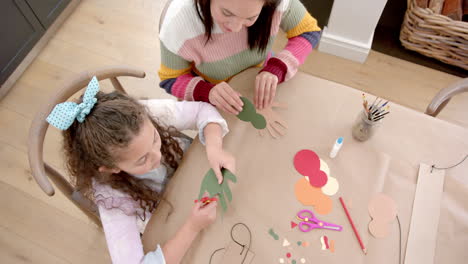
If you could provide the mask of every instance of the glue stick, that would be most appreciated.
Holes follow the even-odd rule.
[[[329,158],[335,158],[343,143],[343,137],[339,137],[335,142],[332,148],[329,156],[331,157]]]

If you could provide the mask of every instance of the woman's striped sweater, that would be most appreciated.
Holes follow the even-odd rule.
[[[160,86],[169,93],[183,100],[209,102],[208,98],[209,92],[214,85],[227,80],[242,71],[252,66],[258,66],[263,67],[262,71],[267,71],[276,75],[280,83],[291,78],[313,48],[317,46],[320,36],[320,30],[315,19],[310,15],[299,0],[282,0],[274,14],[270,39],[266,51],[260,53],[257,49],[251,50],[248,45],[247,28],[243,28],[240,32],[223,33],[219,26],[215,24],[212,31],[212,38],[207,44],[204,27],[196,12],[193,0],[173,0],[166,13],[160,32],[161,66],[159,72],[161,81]],[[286,32],[288,40],[286,47],[274,57],[270,57],[272,45],[280,28]]]

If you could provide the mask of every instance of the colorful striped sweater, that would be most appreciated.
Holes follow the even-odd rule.
[[[274,14],[270,38],[267,48],[264,52],[249,49],[247,38],[247,28],[243,28],[240,32],[223,33],[219,26],[215,23],[212,32],[212,39],[205,45],[206,40],[204,27],[195,9],[193,0],[173,0],[166,13],[160,32],[161,65],[159,75],[161,80],[160,87],[180,99],[192,101],[202,101],[209,102],[208,97],[211,88],[220,82],[227,81],[236,74],[252,66],[263,66],[262,71],[267,71],[277,75],[279,83],[289,80],[297,71],[299,65],[303,64],[308,54],[317,46],[320,36],[320,30],[315,19],[308,12],[299,0],[282,0]],[[272,45],[280,28],[286,32],[288,40],[286,47],[274,57],[270,57]]]

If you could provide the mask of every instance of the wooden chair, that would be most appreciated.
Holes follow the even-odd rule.
[[[53,196],[55,191],[49,180],[50,178],[59,190],[78,207],[100,227],[101,223],[96,205],[79,192],[75,190],[66,177],[43,160],[43,145],[46,133],[49,126],[45,119],[50,113],[56,104],[66,101],[74,94],[87,86],[92,77],[95,76],[100,80],[110,79],[112,84],[115,89],[121,92],[126,93],[122,85],[116,77],[129,76],[140,78],[144,78],[146,74],[141,70],[122,66],[120,67],[111,67],[83,72],[57,92],[38,112],[32,122],[29,133],[28,146],[28,156],[32,174],[34,178],[42,190],[49,196]]]
[[[431,116],[437,116],[440,112],[447,104],[454,95],[464,92],[468,92],[468,78],[465,78],[444,89],[440,90],[438,94],[433,98],[431,102],[428,106],[425,112],[427,114]]]

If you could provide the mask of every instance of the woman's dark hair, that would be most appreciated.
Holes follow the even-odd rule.
[[[262,52],[265,51],[269,41],[274,13],[277,7],[281,0],[264,0],[264,4],[262,9],[256,21],[253,25],[248,28],[248,43],[250,49],[257,49]],[[211,4],[211,0],[194,0],[195,7],[198,15],[204,25],[205,29],[205,35],[207,39],[207,43],[211,38],[212,30],[214,22],[212,17],[210,8]]]

